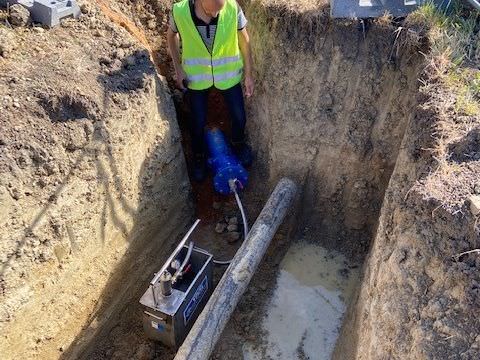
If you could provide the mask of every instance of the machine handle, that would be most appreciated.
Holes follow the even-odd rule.
[[[174,258],[177,254],[182,248],[189,237],[199,223],[201,219],[197,219],[193,225],[186,234],[180,242],[176,249],[175,250],[166,262],[166,266],[167,266],[172,262]],[[165,269],[162,269],[162,270],[158,272],[152,280],[151,279],[150,285],[155,285],[159,278],[162,274]]]

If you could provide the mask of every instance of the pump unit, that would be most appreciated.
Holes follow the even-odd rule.
[[[198,219],[182,240],[170,257],[151,281],[149,287],[140,299],[143,313],[143,326],[148,338],[159,341],[169,347],[178,349],[184,340],[212,293],[213,289],[213,256],[208,252],[194,246],[192,241],[188,246],[184,245],[199,222]]]

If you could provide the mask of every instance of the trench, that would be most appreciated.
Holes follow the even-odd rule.
[[[255,153],[255,162],[250,171],[251,181],[243,196],[251,224],[278,180],[286,175],[300,184],[301,191],[290,214],[273,241],[258,271],[236,310],[213,354],[214,359],[294,359],[316,359],[319,352],[326,358],[347,358],[345,354],[353,354],[356,338],[350,335],[335,349],[336,339],[344,333],[341,324],[348,307],[354,303],[362,278],[361,270],[377,228],[381,207],[416,100],[417,78],[423,62],[417,51],[398,41],[393,24],[372,22],[367,32],[359,31],[356,22],[329,20],[327,5],[292,8],[288,3],[255,1],[244,4],[249,24],[254,53],[256,93],[247,103],[249,141]],[[172,359],[173,351],[146,339],[142,328],[138,300],[145,289],[152,270],[162,265],[179,236],[170,239],[164,230],[162,235],[149,234],[143,244],[160,237],[161,246],[138,248],[125,258],[104,292],[112,301],[97,311],[96,321],[85,324],[71,345],[62,351],[61,358],[117,359]],[[223,258],[232,257],[240,244],[226,242],[226,234],[217,234],[213,229],[224,217],[239,216],[233,198],[224,198],[214,193],[210,179],[203,184],[192,183],[196,216],[203,220],[194,238],[198,245]],[[177,115],[188,166],[190,157],[188,127],[188,112],[180,94],[171,89],[176,101]],[[209,125],[221,127],[228,134],[228,114],[218,94],[213,93],[210,103]],[[149,43],[158,69],[172,85],[164,41]],[[131,278],[132,265],[139,264],[139,253],[141,261],[152,261],[138,279]],[[145,10],[155,14],[166,9],[168,5],[145,1]],[[127,2],[122,9],[141,18],[137,8]],[[162,31],[145,31],[147,40],[158,37]],[[223,269],[217,268],[214,281],[220,280]],[[182,220],[177,226],[187,229],[189,223]],[[288,322],[296,322],[296,328],[288,328]],[[113,300],[118,292],[123,296]]]
[[[303,187],[294,213],[276,236],[257,275],[238,307],[215,351],[214,358],[224,359],[299,358],[317,358],[319,350],[326,360],[332,356],[344,314],[361,283],[360,270],[375,232],[383,199],[415,100],[420,57],[397,43],[393,26],[373,23],[367,33],[361,33],[355,23],[336,23],[329,20],[321,6],[307,11],[297,11],[285,5],[254,2],[246,6],[254,50],[257,86],[255,97],[247,103],[249,140],[256,153],[256,160],[251,172],[251,184],[244,196],[250,220],[254,219],[279,177],[290,176]],[[172,358],[172,351],[145,340],[136,308],[137,293],[117,323],[107,322],[96,338],[81,349],[85,358],[137,357]],[[211,178],[203,184],[192,184],[197,216],[204,221],[194,240],[218,256],[228,257],[233,255],[239,244],[230,245],[212,229],[222,217],[237,215],[233,201],[213,194]],[[213,93],[210,98],[209,126],[221,127],[228,135],[228,113],[219,94]],[[177,114],[188,164],[190,158],[188,124],[188,108],[177,94]],[[344,340],[347,349],[336,349],[335,356],[342,359],[356,339]],[[284,29],[277,21],[280,16],[289,20],[290,26]],[[216,281],[221,275],[223,269],[216,269]],[[288,322],[297,323],[298,328],[289,328]],[[213,203],[220,204],[220,209],[213,209]]]

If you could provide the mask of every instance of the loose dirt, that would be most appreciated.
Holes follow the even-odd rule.
[[[302,187],[300,195],[241,300],[212,355],[213,359],[265,358],[314,358],[321,344],[325,355],[333,350],[333,359],[448,358],[473,359],[480,357],[480,322],[472,316],[479,307],[479,258],[477,254],[456,255],[480,246],[476,219],[467,200],[479,191],[478,115],[462,111],[460,95],[447,90],[423,55],[429,52],[427,35],[387,17],[372,22],[364,34],[353,21],[329,20],[327,1],[263,1],[241,2],[249,20],[255,62],[256,94],[248,103],[248,138],[256,154],[250,185],[242,195],[251,225],[279,177],[290,176]],[[174,352],[144,337],[138,301],[146,286],[195,217],[202,218],[202,225],[193,237],[196,243],[222,260],[232,257],[241,242],[229,243],[226,235],[214,232],[216,223],[228,216],[240,216],[233,200],[213,193],[210,179],[202,185],[190,184],[187,171],[190,154],[188,99],[173,88],[172,70],[164,37],[171,4],[164,1],[84,1],[80,20],[68,19],[55,29],[0,26],[0,178],[1,327],[0,351],[9,358],[172,359]],[[211,94],[209,124],[229,132],[228,114],[218,94]],[[296,324],[287,335],[281,331],[286,321]],[[415,35],[416,42],[407,41],[403,34]],[[215,268],[216,282],[225,268]],[[341,330],[337,327],[348,304]]]

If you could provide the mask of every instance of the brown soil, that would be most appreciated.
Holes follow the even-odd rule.
[[[365,277],[356,306],[351,309],[345,330],[345,337],[351,344],[340,343],[339,354],[361,359],[383,358],[436,359],[477,359],[480,355],[480,321],[471,315],[479,309],[480,259],[476,253],[457,255],[480,246],[478,218],[470,212],[469,197],[477,191],[479,162],[473,159],[478,148],[473,145],[477,139],[472,124],[478,124],[479,118],[465,115],[455,111],[451,104],[456,101],[456,95],[446,89],[440,78],[429,67],[421,74],[425,85],[421,87],[413,119],[409,124],[382,209],[379,226],[365,268]]]
[[[480,323],[473,315],[478,310],[480,257],[474,253],[456,257],[458,253],[480,247],[477,220],[471,213],[467,199],[480,190],[478,116],[463,114],[456,104],[458,95],[448,90],[419,52],[429,53],[422,33],[414,45],[396,35],[396,27],[386,18],[372,23],[367,33],[359,32],[355,22],[329,20],[326,1],[265,1],[241,2],[249,19],[256,69],[256,94],[248,103],[248,136],[256,154],[250,186],[243,195],[251,224],[279,177],[288,176],[296,180],[302,191],[235,312],[213,354],[214,359],[240,359],[244,341],[263,343],[261,320],[273,289],[280,261],[294,239],[304,239],[342,252],[355,262],[364,264],[364,276],[347,315],[334,357],[338,359],[445,358],[474,359],[480,357]],[[12,29],[0,26],[0,49],[8,49],[0,55],[0,106],[6,115],[0,118],[0,199],[1,275],[0,352],[9,358],[172,359],[175,353],[144,337],[137,303],[147,284],[196,215],[204,221],[193,239],[221,260],[233,256],[240,243],[230,244],[213,229],[225,215],[239,215],[233,199],[220,197],[212,191],[211,181],[190,185],[187,173],[189,158],[188,109],[181,93],[174,90],[164,36],[171,4],[163,1],[84,1],[81,20],[68,20],[54,30]],[[214,92],[210,99],[209,125],[229,131],[228,114],[220,96]],[[214,274],[218,281],[224,269],[219,267]]]
[[[16,38],[16,49],[0,59],[0,87],[2,116],[0,120],[0,168],[3,175],[0,181],[1,215],[1,329],[0,352],[8,357],[57,358],[68,348],[81,329],[89,323],[101,323],[101,314],[122,301],[122,294],[135,287],[143,276],[149,277],[159,263],[151,255],[175,240],[192,217],[188,183],[174,107],[166,83],[158,77],[145,49],[121,27],[116,27],[94,7],[88,7],[79,21],[68,20],[53,30],[22,28],[14,29],[1,28]],[[123,287],[111,298],[116,277],[129,272],[134,276],[123,281]],[[142,259],[146,261],[142,268],[131,266]]]

